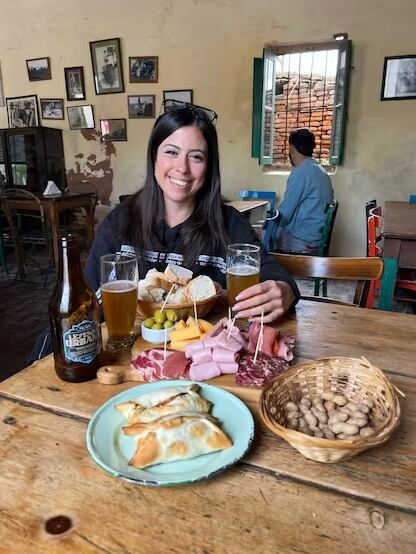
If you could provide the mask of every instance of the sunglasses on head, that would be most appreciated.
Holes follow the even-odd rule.
[[[191,111],[194,116],[198,119],[202,121],[211,123],[215,125],[218,118],[217,113],[211,109],[189,103],[188,102],[171,99],[167,99],[162,102],[161,112],[164,107],[164,112],[175,112],[181,110],[187,110]]]

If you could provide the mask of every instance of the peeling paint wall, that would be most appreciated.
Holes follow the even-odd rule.
[[[416,193],[416,101],[379,102],[384,56],[415,53],[414,26],[416,7],[414,0],[351,0],[347,3],[330,0],[296,0],[290,3],[279,0],[151,0],[124,0],[116,5],[108,0],[94,0],[63,3],[50,0],[15,1],[2,4],[0,23],[0,59],[5,97],[37,94],[39,98],[65,98],[64,67],[83,65],[87,95],[86,102],[70,102],[65,105],[93,104],[96,129],[101,118],[127,118],[127,94],[155,94],[157,109],[161,102],[164,90],[193,88],[195,103],[212,107],[219,114],[218,129],[220,145],[224,195],[233,198],[244,188],[275,190],[282,197],[288,175],[266,175],[251,157],[252,59],[262,55],[263,44],[320,41],[330,39],[335,32],[348,32],[354,46],[348,129],[344,164],[333,177],[336,196],[340,203],[334,234],[332,252],[341,255],[363,255],[365,251],[364,203],[368,200],[407,200],[410,193]],[[116,201],[119,195],[132,192],[143,183],[146,167],[145,152],[153,120],[127,120],[128,142],[115,142],[111,152],[97,140],[97,135],[86,136],[78,131],[70,131],[67,118],[63,121],[42,121],[44,125],[63,128],[66,165],[71,186],[76,187],[84,180],[93,180],[104,201]],[[125,80],[128,80],[128,56],[159,55],[159,82],[155,84],[125,84],[126,93],[95,96],[88,42],[120,36]],[[52,81],[28,82],[25,60],[44,56],[51,57]],[[7,127],[7,109],[0,108],[0,127]]]

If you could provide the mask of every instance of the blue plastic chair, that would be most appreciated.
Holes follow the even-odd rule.
[[[412,195],[410,195],[409,199],[409,203],[412,204],[416,204],[416,194]]]
[[[266,217],[274,217],[275,213],[275,208],[277,200],[276,193],[271,191],[252,191],[244,190],[240,192],[240,199],[243,200],[254,200],[252,199],[268,200],[270,206]]]

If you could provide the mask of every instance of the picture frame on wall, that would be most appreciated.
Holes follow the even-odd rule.
[[[39,119],[37,95],[27,95],[23,96],[10,98],[6,98],[6,102],[9,128],[34,127],[39,125]]]
[[[128,116],[130,119],[134,119],[155,118],[155,95],[128,95]]]
[[[135,57],[129,57],[129,83],[158,83],[158,56],[137,56]]]
[[[127,136],[126,119],[100,119],[100,125],[101,137],[103,142],[127,141]]]
[[[124,92],[124,85],[122,69],[122,63],[120,42],[119,38],[110,39],[90,42],[90,47],[93,71],[94,79],[95,91],[97,95],[104,94],[119,93]]]
[[[76,67],[70,67],[64,68],[67,100],[70,101],[78,101],[87,99],[86,98],[84,76],[83,66]]]
[[[69,126],[71,130],[89,129],[93,129],[95,126],[93,110],[93,105],[85,105],[83,106],[75,106],[67,107],[68,118],[69,122]]]
[[[40,105],[41,115],[42,119],[63,120],[64,118],[64,112],[63,99],[44,99],[40,98]]]
[[[51,80],[50,57],[44,57],[42,58],[38,58],[26,60],[27,69],[28,73],[29,81]]]
[[[401,100],[416,99],[416,54],[414,55],[409,55],[385,57],[384,61],[381,96],[381,101]]]
[[[185,89],[181,90],[169,90],[163,91],[163,101],[170,100],[174,100],[180,102],[193,103],[193,90],[189,89]]]

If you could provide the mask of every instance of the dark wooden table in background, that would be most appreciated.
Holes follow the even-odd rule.
[[[405,202],[389,201],[385,203],[384,212],[384,217],[382,234],[384,238],[384,247],[383,249],[385,257],[392,257],[398,259],[398,268],[409,268],[416,269],[416,204],[412,204]]]

